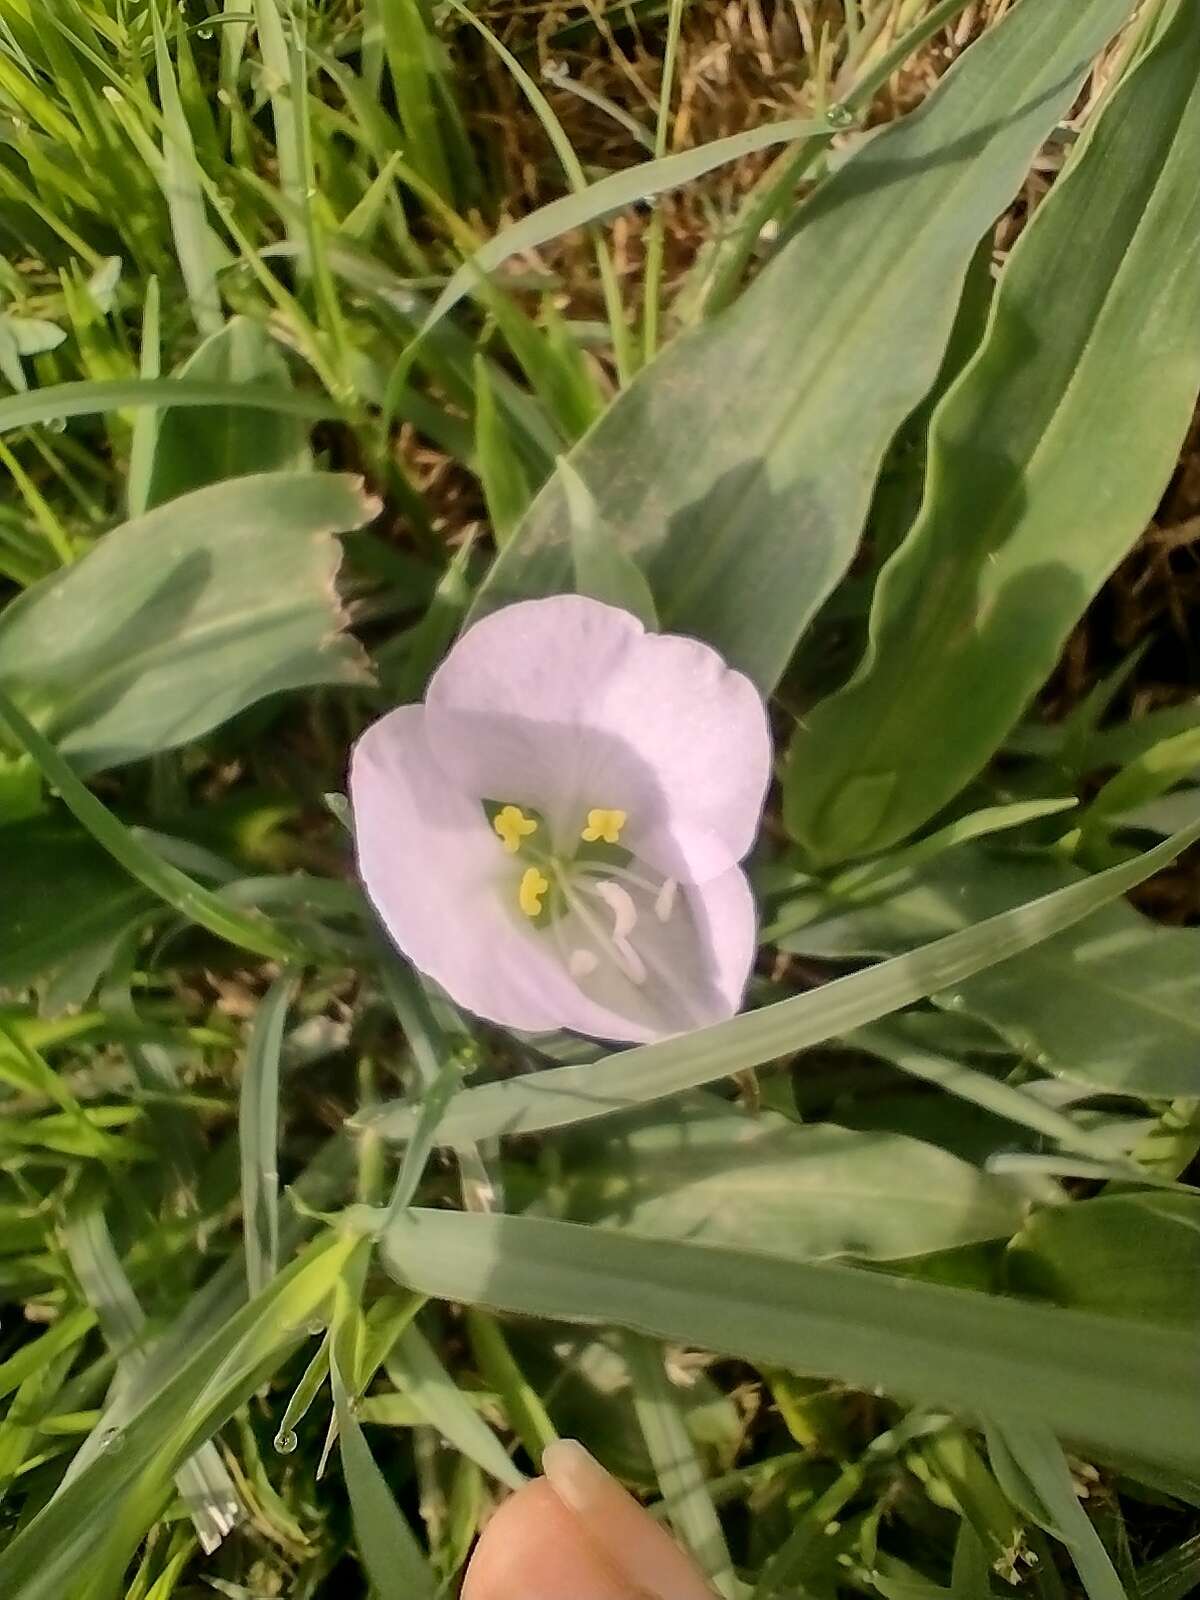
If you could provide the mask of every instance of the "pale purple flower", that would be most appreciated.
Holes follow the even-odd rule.
[[[424,704],[397,708],[367,729],[354,748],[350,779],[360,873],[375,908],[399,949],[465,1010],[530,1033],[565,1028],[608,1040],[642,1041],[682,1032],[734,1015],[740,1004],[756,945],[755,907],[740,862],[754,841],[770,770],[770,739],[764,705],[753,685],[707,646],[689,638],[649,633],[627,612],[577,595],[512,604],[477,623],[458,641],[432,679]]]

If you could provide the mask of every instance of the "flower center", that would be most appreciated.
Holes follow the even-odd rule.
[[[573,849],[555,850],[541,814],[510,803],[484,802],[491,826],[506,854],[522,856],[524,865],[515,887],[518,912],[540,931],[552,928],[571,977],[583,981],[607,964],[636,986],[642,986],[659,965],[649,959],[646,930],[669,922],[675,913],[678,883],[645,870],[620,840],[629,815],[618,807],[590,807]]]

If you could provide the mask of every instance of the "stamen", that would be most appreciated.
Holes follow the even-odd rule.
[[[495,832],[500,838],[506,851],[515,854],[521,847],[522,839],[536,833],[538,825],[537,821],[526,816],[520,808],[507,803],[493,818],[492,825]]]
[[[582,841],[593,843],[602,841],[610,845],[617,845],[620,834],[627,820],[627,813],[619,809],[610,809],[598,808],[589,810],[587,816],[587,824],[581,834]]]
[[[631,895],[623,888],[609,879],[587,885],[588,891],[603,901],[613,913],[614,925],[611,937],[612,946],[620,964],[631,981],[641,986],[646,980],[646,968],[641,958],[630,942],[628,936],[637,924],[637,911]]]
[[[609,879],[604,879],[594,883],[593,892],[609,906],[614,918],[613,938],[617,940],[626,939],[637,924],[638,917],[636,907],[632,897],[627,890]]]
[[[658,920],[663,923],[668,921],[672,913],[678,888],[678,881],[668,877],[664,882],[655,900],[654,911]]]
[[[588,977],[596,971],[599,965],[598,957],[592,952],[582,948],[578,948],[570,952],[567,963],[569,974],[577,980]]]
[[[549,880],[534,866],[526,869],[521,879],[518,891],[518,902],[520,909],[527,917],[535,918],[541,914],[543,898],[550,888]]]

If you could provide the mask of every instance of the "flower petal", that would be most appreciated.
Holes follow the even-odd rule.
[[[512,1027],[538,1032],[558,1026],[556,1010],[547,1007],[525,947],[529,936],[504,909],[502,879],[515,871],[479,804],[458,790],[434,759],[426,737],[424,707],[410,706],[397,709],[367,728],[353,751],[350,778],[359,872],[376,911],[400,951],[467,1009]]]
[[[636,642],[604,685],[599,705],[593,708],[591,726],[622,736],[633,753],[651,767],[666,803],[666,817],[641,831],[633,827],[624,840],[635,853],[669,875],[698,882],[721,873],[744,857],[754,842],[771,773],[771,739],[764,702],[747,676],[728,667],[713,648],[683,636],[645,634]]]
[[[432,679],[427,699],[430,742],[440,761],[467,793],[533,807],[552,820],[560,848],[579,835],[591,808],[623,810],[630,821],[621,841],[664,873],[692,882],[714,877],[741,859],[753,841],[770,773],[770,740],[765,708],[753,685],[704,644],[677,636],[647,634],[635,618],[620,609],[578,596],[559,596],[509,606],[481,620],[456,644]]]

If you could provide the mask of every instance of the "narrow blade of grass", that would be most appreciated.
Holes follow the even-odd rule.
[[[568,1066],[467,1090],[458,1096],[440,1125],[440,1136],[448,1143],[570,1125],[668,1097],[838,1037],[986,969],[1062,931],[1159,870],[1200,837],[1198,822],[1137,858],[868,969],[836,980],[817,990],[678,1038],[638,1047],[582,1067]],[[411,1137],[417,1120],[411,1107],[391,1105],[359,1121],[398,1141]]]
[[[344,408],[330,398],[260,386],[195,382],[170,378],[72,381],[0,399],[0,433],[36,424],[54,422],[76,416],[96,415],[119,409],[151,406],[159,408],[229,406],[263,410],[318,420],[344,418]]]
[[[430,1423],[460,1452],[475,1462],[487,1473],[512,1489],[520,1489],[525,1479],[488,1425],[468,1402],[443,1364],[434,1347],[414,1323],[404,1331],[384,1363],[388,1375],[397,1388],[415,1402]]]
[[[137,839],[80,780],[57,752],[6,695],[0,690],[0,721],[35,761],[49,784],[58,791],[64,803],[96,841],[140,883],[189,921],[205,927],[217,937],[266,958],[287,962],[305,959],[303,952],[263,917],[242,915],[225,901],[161,859]]]
[[[396,1503],[372,1454],[353,1410],[336,1358],[331,1360],[331,1376],[340,1440],[341,1457],[357,1540],[365,1571],[379,1600],[434,1600],[437,1590],[435,1578],[417,1540]]]
[[[249,1041],[241,1085],[238,1128],[247,1285],[250,1296],[260,1293],[277,1273],[279,1254],[278,1171],[280,1059],[286,1015],[298,987],[297,974],[287,970],[272,985],[258,1007]]]
[[[678,1537],[690,1551],[718,1593],[728,1600],[737,1600],[739,1588],[721,1526],[705,1482],[704,1471],[682,1417],[676,1395],[666,1375],[662,1350],[657,1342],[632,1333],[624,1340],[624,1350],[632,1381],[634,1406],[670,1521]]]

